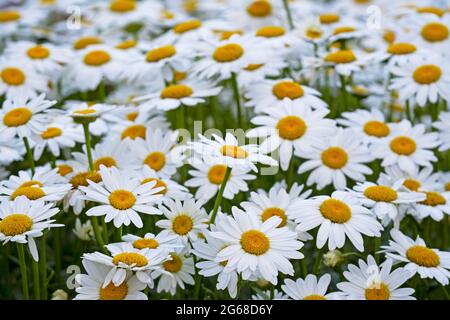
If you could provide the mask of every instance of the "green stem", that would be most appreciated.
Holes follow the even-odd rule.
[[[290,161],[286,177],[287,186],[287,190],[288,192],[291,188],[294,182],[293,180],[294,178],[294,157],[292,156],[290,160]]]
[[[42,297],[45,301],[47,298],[47,268],[46,270],[47,264],[47,252],[46,247],[47,231],[44,231],[41,239],[41,243],[40,250],[41,250],[40,255],[40,259],[39,263],[41,276],[42,296]]]
[[[106,223],[104,219],[102,219],[102,228],[103,238],[105,242],[106,240],[106,243],[109,243],[109,237],[108,228]]]
[[[214,206],[210,221],[210,224],[214,224],[217,213],[222,200],[223,194],[227,183],[231,173],[231,168],[227,167],[225,174],[224,180],[223,180],[220,188],[215,200]]]
[[[99,99],[100,102],[104,102],[105,100],[106,94],[106,90],[104,81],[101,81],[99,85],[98,93]]]
[[[283,0],[284,9],[285,9],[289,26],[290,29],[293,30],[295,26],[294,25],[291,11],[289,5],[288,0]]]
[[[318,252],[317,255],[313,268],[313,274],[318,275],[320,270],[321,262],[323,254],[324,248],[323,246]]]
[[[115,239],[119,242],[123,241],[122,240],[123,229],[123,225],[118,228],[117,229],[117,239]]]
[[[91,220],[95,237],[98,245],[101,251],[105,253],[107,253],[104,242],[101,235],[99,227],[98,220],[96,216],[91,216]]]
[[[447,251],[448,238],[449,226],[449,216],[444,216],[443,227],[443,238],[442,236],[443,245],[442,247],[444,251]]]
[[[381,237],[374,237],[374,241],[373,256],[374,257],[376,262],[379,263],[379,254],[376,252],[378,252],[381,245]]]
[[[23,299],[25,300],[29,300],[29,294],[28,279],[26,263],[25,257],[24,246],[23,244],[17,243],[17,247],[19,262],[20,271],[21,275],[22,289]]]
[[[407,119],[412,123],[411,109],[409,100],[406,100],[405,104],[406,108],[406,111],[405,109]]]
[[[33,281],[33,285],[34,299],[36,300],[40,300],[40,291],[39,266],[39,262],[36,262],[32,257],[32,265]]]
[[[61,232],[60,228],[55,228],[53,233],[54,239],[54,245],[55,265],[55,272],[57,281],[59,280],[61,271]]]
[[[345,112],[347,110],[348,104],[346,85],[346,81],[345,76],[340,75],[341,89],[341,97],[342,99],[341,112]]]
[[[87,158],[88,156],[89,169],[90,171],[94,171],[94,167],[92,155],[91,144],[89,128],[89,124],[88,122],[84,122],[82,123],[85,139],[86,148]]]
[[[238,124],[238,128],[242,128],[242,118],[241,105],[241,101],[238,83],[237,82],[236,74],[234,73],[232,73],[231,77],[231,81],[234,97],[236,103],[237,109]]]
[[[23,137],[23,141],[26,149],[28,160],[29,161],[32,174],[33,176],[35,172],[35,164],[31,148],[27,137]]]

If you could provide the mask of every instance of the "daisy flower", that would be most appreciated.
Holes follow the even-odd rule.
[[[398,227],[403,214],[404,205],[416,203],[416,202],[425,200],[425,196],[421,193],[408,190],[404,185],[405,179],[396,180],[392,180],[392,178],[384,174],[382,174],[376,183],[367,181],[362,183],[358,183],[353,189],[355,195],[365,207],[370,208],[377,218],[383,222],[383,225],[387,225],[392,219],[394,222],[394,226]]]
[[[240,25],[250,30],[266,25],[278,24],[285,20],[285,16],[282,14],[283,10],[280,1],[266,0],[245,0],[239,3],[233,3],[231,8],[225,10],[225,18],[229,21],[233,21],[235,24]]]
[[[192,68],[192,72],[199,77],[209,79],[215,77],[223,80],[231,78],[232,73],[238,74],[240,70],[251,64],[260,64],[264,60],[258,56],[258,52],[263,51],[265,48],[256,37],[233,35],[229,39],[221,41],[210,39],[198,43],[197,48],[199,60],[195,62]]]
[[[83,224],[79,218],[77,218],[75,222],[75,226],[72,230],[76,237],[81,240],[84,241],[90,241],[95,239],[95,236],[91,221],[92,220],[88,220],[84,223]]]
[[[265,290],[251,296],[251,300],[271,300],[271,299],[272,292],[269,290]],[[288,298],[288,296],[281,291],[277,290],[279,289],[274,289],[273,292],[273,298],[272,300],[287,300]]]
[[[318,109],[327,109],[328,107],[326,103],[320,99],[320,93],[313,88],[299,84],[291,79],[282,79],[278,80],[264,80],[255,83],[247,88],[245,95],[248,100],[245,105],[248,107],[254,107],[255,112],[257,113],[271,109],[281,108],[286,104],[286,100],[290,101],[292,105],[299,109],[303,107],[309,107],[315,110]]]
[[[373,109],[369,111],[365,110],[358,110],[351,112],[346,112],[342,113],[342,118],[337,120],[338,124],[348,128],[356,133],[358,136],[363,137],[363,141],[368,143],[374,140],[385,137],[389,135],[391,131],[391,125],[385,121],[385,117],[381,111],[377,109]]]
[[[283,61],[281,54],[276,53],[272,52],[265,54],[261,53],[261,60],[259,64],[250,64],[243,68],[237,75],[237,80],[238,84],[247,90],[252,87],[255,83],[263,80],[267,77],[278,77],[281,73],[281,72],[287,65],[285,61]]]
[[[435,122],[432,127],[436,128],[439,132],[440,136],[441,144],[439,148],[439,151],[446,151],[450,149],[450,112],[441,112],[439,115],[439,121]]]
[[[213,238],[207,230],[203,234],[206,241],[200,240],[193,243],[193,248],[192,253],[196,255],[199,258],[204,260],[196,263],[196,265],[199,270],[199,274],[205,277],[213,277],[217,276],[217,281],[216,288],[219,290],[223,290],[227,289],[231,298],[235,298],[237,294],[238,275],[236,271],[225,271],[226,262],[217,262],[216,259],[217,255],[222,249],[228,245],[228,243],[218,239]],[[218,217],[217,221],[220,221],[220,217]]]
[[[300,41],[295,35],[287,31],[284,27],[277,25],[266,25],[257,29],[254,34],[259,39],[270,48],[283,51],[295,44],[295,43]]]
[[[36,73],[31,65],[24,60],[20,60],[3,57],[0,61],[0,95],[5,95],[7,99],[15,99],[34,98],[39,94],[49,92],[48,79]]]
[[[33,98],[28,98],[28,96],[18,96],[11,100],[5,100],[0,111],[0,134],[2,135],[2,139],[7,140],[11,139],[16,136],[23,138],[32,138],[44,131],[46,125],[50,122],[50,118],[48,112],[52,106],[56,105],[56,101],[50,101],[45,99],[45,94],[41,94],[40,96]]]
[[[61,153],[61,149],[66,149],[73,148],[78,143],[84,142],[84,140],[80,126],[75,126],[71,118],[64,116],[60,116],[53,119],[52,123],[48,124],[45,128],[34,140],[33,154],[36,161],[40,159],[45,149],[47,149],[54,157],[59,157]]]
[[[361,300],[416,300],[413,296],[414,289],[410,288],[400,288],[413,274],[404,268],[397,268],[391,272],[392,266],[392,260],[388,259],[379,266],[371,255],[369,255],[366,262],[361,259],[358,262],[358,266],[352,264],[348,265],[348,270],[343,273],[348,282],[341,282],[336,285],[348,299]]]
[[[181,166],[183,163],[184,158],[180,152],[177,152],[177,142],[179,135],[179,131],[166,131],[156,128],[157,129],[148,128],[145,133],[145,140],[138,138],[133,140],[128,139],[130,150],[136,157],[136,161],[141,167],[145,167],[153,170],[159,177],[171,177],[177,172],[177,168]]]
[[[158,111],[147,112],[140,112],[134,117],[129,118],[121,121],[117,123],[112,127],[113,135],[118,135],[121,140],[129,139],[134,140],[140,138],[146,140],[146,131],[151,128],[152,130],[156,129],[167,130],[169,126],[168,122],[166,120],[165,116]]]
[[[250,168],[257,173],[256,163],[276,166],[277,162],[272,158],[264,154],[258,145],[253,144],[247,145],[239,145],[238,140],[231,133],[227,132],[224,140],[215,134],[211,135],[213,139],[209,139],[199,133],[200,141],[189,142],[190,147],[195,154],[194,157],[196,156],[202,158],[207,163],[215,163],[217,160],[224,164],[231,169],[238,168],[245,169]]]
[[[142,185],[139,180],[130,177],[126,172],[120,171],[116,167],[107,168],[101,165],[99,173],[103,184],[88,180],[88,186],[79,186],[78,188],[85,194],[82,199],[99,203],[101,204],[91,208],[85,213],[89,216],[105,216],[105,223],[112,221],[117,229],[123,225],[127,226],[132,223],[139,228],[143,228],[143,223],[138,213],[158,215],[162,213],[153,206],[158,201],[159,193],[163,188],[153,188],[157,181],[151,181]]]
[[[20,196],[24,196],[31,200],[41,200],[51,202],[61,201],[63,198],[71,188],[71,185],[64,182],[58,174],[56,169],[52,169],[48,166],[44,167],[37,167],[35,173],[33,174],[29,171],[19,171],[17,176],[14,175],[10,176],[8,180],[4,180],[0,185],[0,194],[5,196],[0,196],[1,197],[13,200]]]
[[[142,249],[136,249],[129,243],[117,243],[107,245],[106,247],[110,253],[110,256],[99,252],[89,253],[83,254],[82,260],[87,260],[104,265],[109,267],[109,271],[104,279],[103,286],[104,288],[111,282],[116,286],[121,285],[125,280],[126,282],[127,275],[130,271],[134,272],[138,280],[145,284],[151,289],[153,286],[153,280],[151,276],[151,272],[161,267],[161,264],[169,258],[168,253],[163,251],[157,251],[146,248]]]
[[[332,300],[336,294],[330,293],[326,294],[331,281],[331,277],[328,273],[319,278],[316,275],[308,274],[305,279],[300,279],[300,278],[295,281],[290,279],[286,279],[281,287],[284,292],[293,300]]]
[[[440,143],[437,132],[427,133],[426,128],[424,124],[417,124],[413,126],[409,121],[404,120],[399,123],[392,126],[392,131],[389,136],[375,141],[369,146],[371,154],[378,159],[382,159],[381,165],[385,167],[393,165],[398,165],[401,170],[411,174],[415,171],[417,166],[431,166],[431,162],[437,161],[436,157],[431,149],[436,148]]]
[[[156,92],[135,98],[133,101],[138,102],[144,102],[139,105],[143,110],[150,109],[159,109],[164,111],[168,111],[180,107],[181,105],[190,106],[194,106],[205,102],[205,98],[218,95],[221,90],[221,87],[216,87],[211,83],[207,81],[200,81],[192,79],[182,83],[171,84]]]
[[[216,262],[226,262],[226,270],[235,270],[242,274],[242,279],[247,280],[256,273],[260,273],[263,278],[275,285],[277,284],[277,277],[279,272],[289,275],[293,275],[294,271],[293,267],[289,259],[301,259],[305,256],[298,251],[303,247],[303,243],[297,240],[297,234],[284,227],[278,227],[282,221],[278,216],[274,216],[263,222],[253,211],[245,212],[237,207],[233,207],[232,212],[233,216],[226,216],[220,220],[220,224],[216,224],[217,230],[210,233],[213,237],[230,244],[217,254]]]
[[[168,230],[164,230],[155,235],[156,234],[151,233],[147,233],[142,237],[130,234],[124,235],[121,239],[129,244],[130,242],[135,249],[143,249],[147,248],[151,250],[164,251],[173,252],[175,248],[181,247],[176,242],[177,236],[173,234],[171,235]]]
[[[299,174],[313,170],[309,175],[307,182],[308,187],[316,182],[318,189],[322,189],[326,186],[332,184],[337,189],[341,190],[346,188],[347,184],[346,176],[355,181],[365,181],[364,175],[368,175],[372,173],[371,169],[362,163],[367,163],[373,160],[363,142],[348,129],[339,129],[335,134],[321,141],[319,141],[306,152],[300,149],[295,150],[296,155],[307,160],[302,163],[298,169]]]
[[[425,200],[411,204],[412,209],[408,212],[417,217],[421,220],[427,217],[431,217],[434,221],[440,221],[445,218],[448,218],[448,215],[450,215],[450,191],[440,192],[433,189],[429,190],[422,190],[422,192],[425,196]]]
[[[362,70],[362,68],[369,64],[373,58],[371,55],[362,52],[349,49],[342,49],[330,52],[326,54],[322,57],[325,65],[332,66],[337,73],[342,76],[350,76],[352,73],[357,72]]]
[[[88,120],[94,124],[97,119],[102,115],[111,111],[112,107],[108,105],[102,104],[89,104],[85,102],[75,102],[67,108],[67,114],[73,118],[76,123],[81,121]],[[106,127],[104,131],[108,131]]]
[[[30,66],[39,73],[50,76],[51,75],[59,75],[63,68],[71,59],[71,52],[66,48],[47,43],[38,44],[30,41],[21,41],[10,44],[5,50],[4,55],[12,59],[22,59],[26,61],[30,64]]]
[[[316,245],[320,250],[328,241],[328,249],[332,250],[343,247],[347,236],[358,251],[364,252],[363,235],[370,237],[382,237],[380,232],[383,228],[376,220],[368,209],[362,206],[358,199],[347,192],[341,191],[334,191],[331,196],[317,196],[313,198],[301,201],[297,204],[294,218],[298,224],[297,231],[305,232],[320,226],[317,234]]]
[[[325,137],[332,136],[336,130],[334,120],[324,118],[330,112],[326,109],[319,109],[314,111],[308,106],[297,106],[295,101],[284,100],[280,107],[274,107],[265,109],[264,114],[255,117],[250,121],[257,126],[259,126],[247,132],[247,137],[252,138],[258,137],[259,138],[263,137],[266,139],[261,143],[260,148],[265,153],[271,153],[279,148],[280,162],[281,170],[287,170],[289,166],[294,150],[303,153],[308,153],[312,146],[321,142]]]
[[[189,240],[194,241],[198,238],[198,235],[204,231],[208,227],[207,223],[209,219],[203,206],[204,202],[187,198],[182,201],[178,200],[166,199],[163,204],[159,205],[159,209],[167,219],[160,220],[156,222],[156,226],[169,231],[169,235],[176,235],[178,239],[185,243]]]
[[[389,240],[389,245],[385,246],[382,246],[383,252],[385,252],[387,257],[392,259],[395,262],[406,263],[404,268],[412,273],[412,275],[419,274],[422,279],[428,278],[437,280],[441,285],[445,286],[449,284],[450,272],[450,253],[441,251],[437,249],[428,248],[423,239],[418,236],[415,241],[396,229],[392,229],[390,233],[392,240]]]
[[[83,92],[96,89],[102,81],[116,82],[122,71],[123,66],[121,62],[123,59],[121,52],[116,49],[106,45],[98,44],[100,45],[92,45],[77,52],[73,60],[68,66],[62,79],[62,87],[65,94],[79,91]]]
[[[75,280],[79,286],[74,290],[78,293],[73,300],[148,300],[147,295],[142,292],[146,287],[146,284],[138,280],[136,275],[132,275],[131,272],[128,273],[124,282],[117,286],[110,282],[105,286],[104,285],[105,279],[110,270],[110,267],[87,260],[83,260],[82,263],[87,274],[80,274],[76,275]]]
[[[418,15],[416,19],[409,25],[417,36],[417,39],[421,45],[443,55],[447,53],[447,49],[450,42],[449,32],[450,30],[450,15],[446,14],[441,17],[435,15],[431,15]]]
[[[407,188],[408,190],[416,192],[422,190],[433,190],[440,189],[439,177],[439,173],[433,173],[433,167],[425,167],[420,170],[418,168],[411,174],[401,170],[398,166],[394,165],[385,168],[386,175],[388,176],[391,181],[397,181],[403,179],[403,186]]]
[[[169,292],[173,296],[176,292],[178,286],[184,291],[186,287],[185,284],[194,285],[195,283],[193,276],[195,272],[193,257],[188,254],[189,248],[188,246],[182,248],[178,248],[174,251],[170,253],[170,260],[165,261],[162,265],[162,270],[156,270],[152,273],[152,277],[155,279],[159,278],[157,289],[157,293],[164,292]]]
[[[206,163],[202,161],[196,161],[196,159],[191,159],[188,163],[194,168],[187,172],[193,177],[185,182],[185,186],[190,187],[198,188],[195,194],[195,198],[207,201],[214,197],[219,190],[225,177],[227,167],[224,163],[217,160]],[[249,173],[250,168],[234,168],[231,172],[224,190],[223,197],[231,200],[240,192],[246,192],[249,190],[247,182],[248,181],[256,179],[256,176]]]
[[[5,244],[9,242],[16,242],[22,244],[27,243],[31,254],[35,261],[39,260],[38,250],[34,239],[43,235],[43,231],[55,227],[61,227],[64,225],[58,224],[54,224],[55,220],[49,219],[59,212],[59,208],[53,208],[54,203],[45,204],[45,202],[40,200],[36,201],[32,201],[23,196],[19,196],[12,201],[4,200],[0,203],[0,240]]]
[[[421,107],[425,106],[427,102],[436,103],[440,97],[448,102],[450,99],[450,90],[448,89],[450,85],[450,67],[447,62],[434,55],[430,55],[426,57],[418,57],[405,64],[391,67],[390,71],[393,75],[389,89],[398,91],[400,99],[404,101],[414,101]]]

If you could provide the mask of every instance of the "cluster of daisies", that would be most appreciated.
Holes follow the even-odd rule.
[[[12,299],[83,299],[92,300],[169,299],[287,299],[300,300],[355,299],[378,300],[449,299],[450,259],[449,223],[450,205],[450,9],[445,1],[419,0],[344,0],[328,1],[306,0],[27,0],[0,6],[0,297]]]

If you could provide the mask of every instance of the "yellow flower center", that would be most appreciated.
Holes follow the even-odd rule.
[[[390,132],[390,128],[384,123],[380,121],[368,121],[364,126],[363,131],[368,135],[378,137],[384,137],[388,136]]]
[[[383,35],[383,39],[388,43],[394,43],[395,39],[396,39],[396,35],[394,31],[390,30],[386,30]]]
[[[157,193],[155,194],[159,194],[163,195],[166,194],[168,190],[167,185],[165,182],[159,179],[155,178],[147,178],[143,180],[142,179],[141,184],[144,184],[152,181],[156,181],[156,183],[153,188],[154,189],[162,187],[163,189]]]
[[[54,127],[50,127],[45,130],[45,131],[41,133],[41,137],[44,139],[49,139],[57,137],[62,135],[62,131],[60,128]]]
[[[408,43],[395,43],[390,45],[389,44],[388,50],[387,48],[388,53],[396,55],[405,55],[414,53],[417,49],[415,45]]]
[[[83,49],[91,45],[104,43],[103,42],[100,38],[92,36],[88,36],[86,37],[82,37],[75,41],[73,45],[74,49],[79,50]]]
[[[129,12],[135,10],[136,6],[136,4],[134,0],[115,0],[111,2],[110,7],[109,7],[112,12],[120,13],[124,13]]]
[[[26,80],[26,76],[23,71],[17,68],[11,67],[7,67],[2,70],[0,75],[3,81],[4,82],[8,85],[13,86],[17,86],[22,85],[25,81]]]
[[[109,168],[110,167],[117,166],[116,161],[114,158],[107,156],[99,158],[94,162],[94,166],[95,170],[99,170],[100,169],[100,165],[104,165],[104,166]]]
[[[182,236],[187,235],[193,228],[193,221],[191,217],[185,214],[181,214],[181,215],[176,216],[172,222],[172,228],[175,233]]]
[[[390,290],[388,286],[383,283],[377,283],[372,286],[365,289],[365,296],[367,300],[389,300],[390,296]]]
[[[86,115],[95,114],[96,112],[96,110],[92,108],[88,109],[83,109],[75,110],[73,113],[77,115]]]
[[[27,108],[23,107],[19,107],[11,110],[7,112],[4,116],[3,121],[4,125],[8,127],[18,127],[26,124],[32,117],[32,111]]]
[[[172,273],[176,273],[180,271],[181,270],[183,265],[183,261],[181,259],[177,254],[173,253],[172,252],[171,257],[172,259],[167,261],[163,263],[163,268],[167,271]]]
[[[148,263],[148,259],[144,256],[141,254],[133,252],[124,252],[118,254],[113,257],[112,261],[115,265],[119,265],[119,263],[123,263],[129,266],[143,267],[147,265]]]
[[[450,182],[445,185],[445,189],[446,191],[450,191]]]
[[[406,251],[406,257],[411,261],[415,263],[420,266],[427,267],[435,267],[439,266],[440,262],[440,258],[436,252],[424,246],[419,245],[415,245],[411,247]]]
[[[221,185],[225,177],[225,175],[227,168],[225,165],[218,164],[211,167],[208,172],[208,178],[209,180],[212,184]]]
[[[405,179],[405,182],[404,180],[403,185],[407,188],[412,191],[418,191],[421,186],[421,183],[418,181],[414,179]]]
[[[323,34],[323,31],[319,28],[314,26],[309,26],[306,30],[305,32],[305,36],[310,39],[316,39],[320,38]]]
[[[161,170],[165,165],[166,163],[166,158],[164,153],[160,152],[152,152],[145,158],[144,163],[154,170],[157,171]]]
[[[173,29],[173,31],[178,34],[182,34],[186,32],[200,28],[202,24],[201,21],[197,20],[190,20],[177,24]]]
[[[166,45],[168,46],[164,46],[157,48],[156,48],[147,52],[146,59],[147,62],[157,62],[167,58],[169,58],[175,55],[176,53],[176,49],[175,47],[171,45]]]
[[[161,93],[161,98],[166,99],[180,99],[191,96],[193,92],[193,91],[189,86],[180,84],[174,84],[176,85],[171,85],[163,89]]]
[[[420,13],[429,13],[434,14],[440,17],[441,17],[445,14],[445,10],[442,9],[437,7],[419,7],[418,9],[417,7],[417,12]]]
[[[20,12],[7,10],[8,11],[0,11],[0,23],[5,23],[19,20],[21,18],[21,14],[19,13]]]
[[[125,210],[129,209],[133,207],[136,201],[136,197],[135,196],[132,192],[125,190],[120,189],[112,192],[109,196],[109,201],[111,205],[112,206],[116,209],[121,210]]]
[[[305,123],[300,117],[294,116],[286,116],[279,120],[276,127],[278,130],[280,137],[287,140],[294,140],[298,139],[304,135],[307,129],[307,125]]]
[[[389,187],[385,186],[370,186],[364,190],[364,196],[365,196],[370,199],[377,202],[391,202],[395,201],[398,197],[398,196],[397,192],[393,189]]]
[[[327,300],[324,296],[315,294],[311,294],[313,295],[309,295],[303,298],[303,300]]]
[[[228,145],[223,145],[220,150],[220,151],[224,157],[225,156],[231,157],[237,159],[243,159],[247,158],[248,154],[244,149],[238,146]]]
[[[100,300],[124,300],[128,293],[128,285],[124,282],[118,286],[115,286],[111,281],[105,288],[101,287],[99,292]]]
[[[90,52],[85,55],[84,59],[83,59],[85,64],[91,66],[100,66],[107,63],[111,60],[111,57],[108,52],[107,52],[103,50],[96,50]]]
[[[127,114],[126,115],[127,120],[132,121],[132,122],[136,120],[136,119],[139,115],[139,113],[137,112],[131,112]]]
[[[412,154],[416,151],[416,142],[412,139],[408,137],[404,136],[400,136],[395,138],[390,142],[390,147],[393,152],[399,155],[404,155],[408,156]]]
[[[244,50],[239,44],[231,43],[216,48],[213,54],[213,58],[218,62],[223,63],[230,62],[234,61],[238,59],[244,54]]]
[[[187,74],[186,72],[182,72],[174,70],[173,72],[173,76],[175,81],[178,82],[185,80],[187,78]]]
[[[133,242],[133,247],[137,249],[145,249],[143,248],[155,249],[159,247],[159,244],[157,240],[153,239],[138,239]]]
[[[61,176],[65,176],[73,172],[73,168],[68,165],[64,164],[57,166],[58,174]]]
[[[323,163],[324,164],[330,168],[335,169],[340,169],[346,165],[348,161],[348,155],[345,150],[339,147],[331,147],[323,151],[321,155],[321,159]]]
[[[248,5],[246,9],[248,14],[252,16],[252,17],[259,18],[265,17],[271,14],[272,12],[272,6],[268,1],[264,0],[258,0],[260,1],[255,1]]]
[[[38,186],[22,186],[18,188],[12,193],[11,198],[13,200],[19,196],[25,196],[30,200],[36,200],[41,198],[45,196],[46,195],[44,191]]]
[[[140,138],[145,139],[146,131],[146,127],[143,125],[131,125],[123,131],[121,135],[121,139],[123,140],[128,137],[129,138],[133,139]]]
[[[265,254],[270,248],[270,241],[268,237],[262,232],[258,230],[251,230],[244,232],[241,236],[240,242],[242,249],[246,252],[250,254],[259,256]]]
[[[230,31],[221,31],[220,34],[220,40],[228,40],[231,36],[235,34],[242,35],[243,33],[243,31],[241,30],[232,30]]]
[[[325,24],[330,24],[335,23],[339,21],[340,21],[340,16],[337,14],[331,13],[327,13],[319,16],[320,23]]]
[[[189,13],[190,13],[194,12],[198,10],[198,0],[184,0],[182,4],[183,10]]]
[[[278,227],[284,227],[287,223],[287,217],[284,210],[280,208],[274,207],[270,207],[272,208],[268,208],[263,211],[261,217],[263,222],[269,219],[274,216],[280,217],[282,221],[279,223]]]
[[[432,22],[427,24],[423,27],[421,31],[421,35],[426,41],[431,42],[440,42],[445,40],[448,39],[449,35],[449,30],[447,26],[441,23],[437,22]]]
[[[43,46],[38,45],[33,47],[32,47],[27,50],[27,55],[32,59],[45,59],[49,57],[50,53],[49,49]]]
[[[280,100],[283,100],[284,98],[288,98],[292,100],[302,97],[304,95],[304,91],[302,87],[298,83],[290,81],[282,81],[275,84],[272,89],[272,93]]]
[[[351,216],[352,216],[350,207],[342,201],[335,199],[327,199],[320,205],[319,209],[323,217],[335,223],[343,224],[350,220]]]
[[[283,27],[275,26],[264,26],[266,27],[261,27],[261,28],[257,30],[256,35],[257,36],[269,38],[282,36],[283,35],[287,32],[285,30]]]
[[[244,68],[244,70],[249,71],[254,71],[259,69],[263,66],[265,65],[263,64],[249,64],[248,66]]]
[[[74,188],[76,188],[80,186],[88,186],[88,180],[92,181],[93,182],[98,183],[102,180],[101,175],[97,172],[82,172],[77,174],[70,179],[70,182]]]
[[[344,33],[348,33],[356,31],[357,30],[353,27],[347,26],[341,26],[343,27],[339,27],[334,30],[333,34],[336,35]]]
[[[436,65],[424,65],[417,68],[416,69],[413,74],[413,78],[417,83],[425,85],[437,82],[441,77],[442,76],[442,72],[441,68]]]
[[[342,64],[354,62],[356,59],[356,57],[352,50],[341,50],[333,52],[325,56],[325,60],[326,62],[330,62],[338,64]]]
[[[19,235],[31,230],[33,223],[32,219],[28,215],[24,214],[14,214],[7,216],[0,221],[0,232],[6,236],[14,236]]]
[[[115,48],[123,50],[127,50],[128,49],[133,48],[137,45],[137,41],[136,40],[128,39],[116,45]]]
[[[440,193],[436,192],[425,192],[426,196],[426,199],[420,203],[427,206],[432,206],[432,207],[446,204],[446,200]]]

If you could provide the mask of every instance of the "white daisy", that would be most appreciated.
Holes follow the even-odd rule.
[[[81,186],[77,187],[86,194],[81,197],[85,200],[100,203],[100,205],[91,208],[85,213],[89,216],[105,216],[105,222],[113,221],[116,229],[123,225],[128,226],[132,222],[137,228],[143,228],[143,223],[138,213],[158,215],[162,213],[154,206],[160,196],[158,194],[163,188],[153,188],[157,181],[151,181],[142,185],[138,179],[131,178],[128,173],[121,171],[114,167],[108,168],[101,166],[99,171],[103,184],[88,180],[89,186]]]
[[[450,191],[442,192],[436,191],[432,189],[427,190],[422,190],[422,192],[425,196],[425,199],[422,201],[414,203],[410,206],[412,207],[409,213],[421,220],[427,217],[431,217],[434,221],[441,221],[444,219],[448,219],[448,215],[450,215]]]
[[[308,274],[305,279],[298,279],[294,281],[290,279],[286,279],[281,287],[284,292],[293,300],[333,300],[335,294],[331,293],[326,294],[331,281],[331,277],[328,273],[319,278],[316,275]]]
[[[414,289],[410,288],[400,288],[413,274],[404,268],[398,268],[391,272],[392,266],[392,260],[388,259],[379,266],[370,254],[367,258],[367,263],[361,259],[358,261],[359,267],[352,264],[348,265],[348,270],[343,273],[348,282],[341,282],[336,285],[348,299],[361,300],[416,300],[413,296]]]
[[[376,220],[368,209],[362,206],[357,198],[353,197],[350,193],[342,191],[334,191],[331,196],[317,196],[307,200],[299,201],[294,216],[298,225],[296,230],[305,232],[320,226],[317,234],[316,245],[320,250],[328,241],[328,249],[332,250],[343,247],[347,236],[358,251],[364,251],[364,247],[362,234],[371,237],[382,237],[380,232],[383,228]]]
[[[394,262],[406,263],[404,268],[412,273],[412,275],[419,274],[422,279],[427,278],[436,279],[440,284],[445,286],[449,284],[450,272],[450,253],[434,249],[428,248],[423,239],[418,236],[415,241],[398,230],[392,229],[390,233],[392,240],[389,240],[389,245],[385,246],[382,246],[383,252],[386,252],[386,256],[394,260]]]
[[[47,204],[43,201],[33,201],[29,200],[24,196],[20,196],[12,201],[4,200],[0,203],[0,240],[5,244],[9,242],[27,243],[31,254],[35,261],[39,260],[38,250],[34,239],[43,235],[43,231],[55,227],[61,227],[64,225],[58,224],[54,224],[55,220],[49,219],[59,212],[59,208],[53,208],[54,204],[52,203]]]
[[[130,234],[124,235],[121,239],[127,243],[131,243],[134,248],[139,249],[143,249],[147,248],[151,250],[164,251],[173,252],[177,248],[181,246],[176,243],[177,236],[171,233],[167,230],[163,230],[157,234],[147,233],[142,237]]]

